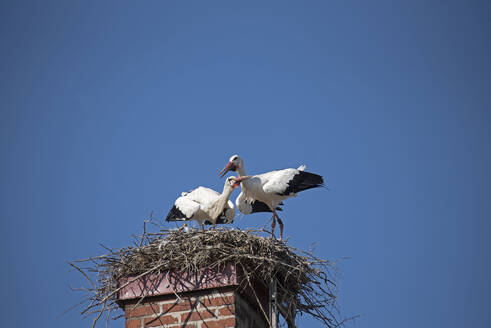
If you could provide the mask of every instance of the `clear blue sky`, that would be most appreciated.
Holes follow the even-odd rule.
[[[216,175],[233,153],[243,155],[249,174],[307,164],[310,171],[323,175],[330,188],[304,192],[295,199],[288,200],[282,215],[292,245],[303,249],[316,242],[315,255],[331,259],[350,257],[341,262],[340,306],[345,315],[363,314],[351,327],[490,327],[491,227],[491,131],[490,5],[488,1],[241,1],[3,1],[0,5],[0,127],[1,181],[2,327],[87,327],[92,322],[82,319],[76,310],[60,317],[65,309],[78,302],[82,296],[69,290],[68,285],[80,286],[84,280],[66,265],[66,261],[104,253],[98,242],[114,247],[126,247],[152,209],[158,218],[163,218],[180,192],[201,185],[221,190],[223,183]],[[262,227],[270,217],[266,214],[239,218],[236,226]],[[317,322],[303,316],[301,327],[320,327]],[[121,319],[110,327],[123,327]]]

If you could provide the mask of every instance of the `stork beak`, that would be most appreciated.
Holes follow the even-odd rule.
[[[240,176],[242,177],[237,177],[233,179],[237,182],[243,182],[241,181],[249,179],[253,176]]]
[[[234,163],[230,162],[221,170],[218,175],[221,179],[224,175],[225,176],[226,173],[232,169],[233,165],[233,164]]]
[[[243,177],[238,177],[234,178],[235,183],[234,184],[234,188],[238,188],[239,187],[241,182],[248,179],[252,177],[253,176],[241,176]]]

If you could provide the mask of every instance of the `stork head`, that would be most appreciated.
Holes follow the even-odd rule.
[[[236,171],[244,165],[243,161],[241,157],[237,155],[234,155],[230,157],[229,161],[219,174],[220,177],[223,177],[228,171],[232,171],[234,172]]]
[[[239,187],[241,182],[250,178],[252,177],[250,176],[245,176],[239,177],[231,176],[227,178],[225,184],[225,188],[223,189],[229,189],[227,188],[235,189]]]

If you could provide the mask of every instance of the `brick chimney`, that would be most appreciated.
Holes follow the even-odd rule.
[[[122,287],[118,296],[118,303],[125,312],[126,318],[126,328],[161,327],[223,328],[228,327],[253,328],[264,328],[269,327],[265,314],[269,316],[269,291],[265,284],[258,279],[254,279],[250,285],[246,284],[247,280],[238,268],[230,264],[218,269],[206,269],[194,274],[188,274],[176,271],[167,271],[163,273],[138,279],[129,277],[120,281]]]

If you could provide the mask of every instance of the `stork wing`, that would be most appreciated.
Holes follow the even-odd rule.
[[[220,195],[219,193],[212,189],[201,186],[193,190],[186,195],[189,199],[194,201],[200,204],[205,206],[210,204],[216,201],[216,200]]]
[[[294,176],[300,172],[302,172],[296,169],[291,168],[285,169],[266,173],[259,176],[263,185],[263,189],[265,193],[272,194],[283,195],[287,190],[289,186],[289,182],[293,180]]]
[[[192,219],[194,215],[198,212],[200,208],[200,204],[188,198],[189,193],[188,195],[179,197],[175,202],[173,207],[168,214],[166,221],[184,221]]]

